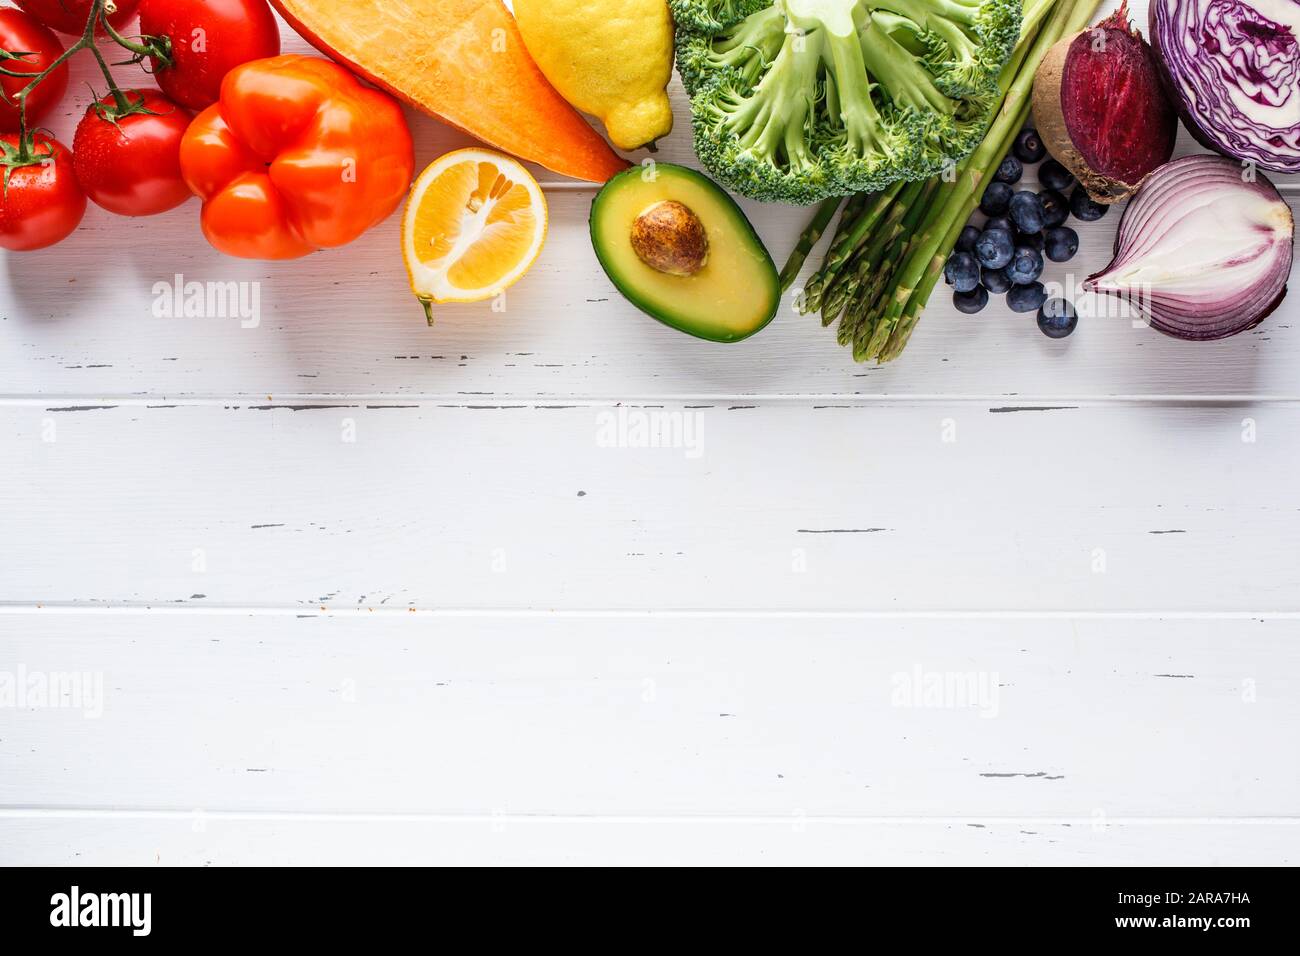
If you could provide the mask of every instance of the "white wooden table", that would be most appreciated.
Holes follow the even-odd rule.
[[[1085,318],[1073,338],[1055,343],[1001,306],[959,317],[940,292],[902,360],[888,367],[856,366],[817,321],[785,310],[765,333],[731,348],[695,341],[639,315],[604,280],[585,234],[592,189],[546,175],[552,232],[538,265],[497,314],[488,306],[444,306],[430,330],[405,288],[394,218],[349,248],[278,266],[222,259],[201,240],[195,203],[155,220],[120,220],[93,208],[76,237],[45,253],[5,257],[0,285],[0,542],[0,675],[85,691],[82,701],[14,700],[0,711],[0,863],[544,862],[1295,863],[1300,846],[1300,490],[1300,293],[1257,330],[1220,343],[1185,345],[1118,319]],[[155,284],[185,281],[258,283],[261,322],[155,315]],[[806,212],[745,204],[777,261],[785,259]],[[1084,252],[1048,276],[1083,275],[1106,262],[1118,215],[1082,229]],[[466,141],[427,118],[412,118],[421,164]],[[673,447],[636,447],[639,427],[681,427]],[[691,162],[686,113],[659,157]],[[76,96],[51,125],[70,139]]]

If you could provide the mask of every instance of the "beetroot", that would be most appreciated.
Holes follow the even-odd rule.
[[[1164,90],[1154,52],[1129,21],[1125,1],[1115,13],[1096,26],[1058,41],[1044,58],[1036,72],[1033,93],[1033,112],[1039,134],[1052,156],[1068,168],[1098,203],[1114,203],[1134,194],[1147,175],[1170,159],[1174,148],[1178,122],[1176,108]]]

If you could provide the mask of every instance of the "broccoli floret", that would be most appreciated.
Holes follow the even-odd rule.
[[[960,161],[981,141],[991,117],[998,74],[1019,39],[1021,0],[670,0],[677,26],[678,66],[691,97],[696,149],[707,169],[732,188],[754,199],[809,204],[833,195],[877,190],[897,181],[927,178]]]
[[[698,2],[682,3],[680,12],[670,0],[676,25],[679,29],[708,34],[717,33],[739,22],[754,13],[772,5],[770,0],[702,0]]]
[[[687,31],[678,23],[677,62],[684,84],[691,93],[704,86],[720,81],[723,73],[747,86],[754,85],[786,43],[785,18],[780,8],[772,5],[770,0],[755,0],[763,9],[714,31]]]

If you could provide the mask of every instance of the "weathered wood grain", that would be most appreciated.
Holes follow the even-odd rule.
[[[570,404],[501,404],[484,397],[452,407],[355,401],[318,405],[29,405],[0,408],[10,452],[0,466],[0,539],[16,543],[0,583],[1,601],[218,606],[894,610],[1300,611],[1300,501],[1285,487],[1300,466],[1300,405],[1180,407],[942,403],[887,406],[707,403],[612,408]]]
[[[935,818],[957,826],[998,825],[1037,832],[1043,824],[1215,827],[1214,818],[1261,822],[1292,815],[1300,794],[1300,766],[1283,756],[1300,730],[1300,646],[1294,621],[892,620],[749,619],[724,615],[701,620],[538,617],[525,622],[489,614],[463,618],[173,614],[46,613],[0,614],[5,646],[0,672],[98,675],[104,692],[98,706],[30,706],[5,715],[0,810],[38,807],[83,813],[123,807],[185,816],[237,813],[393,814],[478,819],[543,816],[845,823]]]

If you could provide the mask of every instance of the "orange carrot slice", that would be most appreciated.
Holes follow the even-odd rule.
[[[287,22],[311,44],[382,88],[492,146],[574,178],[602,183],[628,165],[549,84],[527,51],[512,15],[498,0],[270,0]]]

